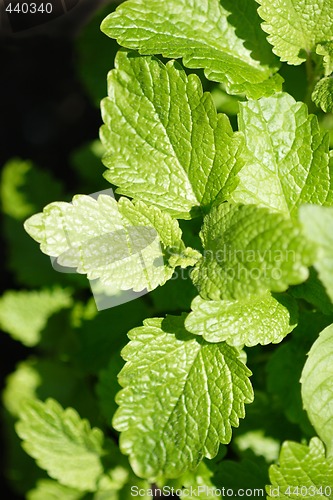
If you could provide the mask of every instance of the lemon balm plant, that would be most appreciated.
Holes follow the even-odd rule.
[[[70,203],[54,202],[25,222],[25,230],[39,243],[43,252],[77,268],[78,272],[117,290],[152,291],[163,294],[163,286],[178,288],[178,315],[168,314],[167,301],[162,315],[150,316],[128,332],[129,343],[120,352],[125,363],[118,376],[120,389],[113,405],[119,361],[117,351],[104,352],[111,362],[100,375],[97,390],[101,407],[108,410],[110,430],[94,427],[71,407],[64,408],[54,399],[29,398],[20,409],[16,429],[26,451],[50,477],[41,480],[28,498],[67,498],[112,498],[127,494],[152,495],[155,487],[175,486],[180,496],[237,496],[237,488],[262,487],[262,496],[287,498],[333,497],[333,190],[329,132],[324,130],[332,112],[333,1],[302,0],[298,2],[255,0],[127,0],[102,22],[102,31],[122,45],[108,78],[108,96],[101,103],[103,122],[100,135],[104,150],[105,178],[117,187],[118,198],[76,195]],[[126,258],[113,259],[113,234],[135,227],[153,230],[161,248],[162,264],[154,262],[158,255],[151,246],[139,257],[127,239]],[[217,109],[211,93],[202,91],[208,81],[217,82],[220,99],[237,107],[237,124]],[[188,307],[182,307],[187,290],[181,280],[172,279],[182,268],[195,296]],[[275,413],[286,419],[285,440],[269,427]],[[303,100],[296,101],[292,94],[299,95],[299,77],[305,81]]]

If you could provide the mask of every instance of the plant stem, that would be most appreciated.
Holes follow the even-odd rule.
[[[318,111],[318,109],[313,102],[311,96],[316,83],[317,83],[318,78],[315,71],[314,70],[313,66],[313,62],[310,51],[308,51],[305,66],[306,64],[307,86],[307,90],[305,98],[305,103],[306,103],[308,107],[309,113],[314,113],[315,115]]]

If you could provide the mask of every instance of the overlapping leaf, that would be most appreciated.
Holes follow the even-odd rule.
[[[321,441],[317,438],[314,438],[310,441],[309,446],[288,441],[283,444],[279,460],[279,465],[272,465],[269,472],[271,485],[266,487],[268,498],[272,498],[276,497],[283,498],[296,499],[301,496],[305,498],[311,498],[318,500],[325,498],[332,499],[333,490],[332,486],[333,482],[333,460],[325,457],[325,450]]]
[[[265,293],[269,290],[276,292],[281,292],[287,289],[288,285],[302,283],[308,276],[308,267],[313,261],[315,252],[313,247],[303,235],[299,224],[288,219],[279,213],[272,213],[264,208],[259,208],[253,205],[234,205],[226,203],[212,209],[205,219],[201,235],[202,240],[205,251],[204,256],[196,265],[192,272],[192,278],[203,298],[213,300],[224,300],[244,299],[256,294]]]
[[[139,57],[132,53],[119,52],[116,61],[116,69],[109,73],[108,89],[109,97],[102,102],[102,113],[105,124],[101,131],[101,137],[107,152],[103,160],[108,169],[104,176],[119,187],[118,192],[156,205],[177,217],[187,218],[200,207],[209,208],[214,201],[224,201],[235,187],[237,173],[244,163],[242,156],[243,137],[233,132],[227,117],[217,113],[210,93],[203,94],[200,79],[195,75],[186,76],[185,72],[176,62],[170,62],[165,66],[156,59],[149,57]]]
[[[109,36],[117,39],[119,44],[130,49],[137,49],[142,55],[159,54],[171,58],[183,58],[184,65],[190,68],[204,68],[207,78],[224,83],[231,93],[246,93],[251,97],[257,98],[263,95],[270,95],[281,88],[282,78],[278,75],[274,75],[278,68],[277,62],[271,52],[261,28],[255,5],[251,0],[222,1],[216,0],[170,0],[161,3],[157,0],[130,0],[119,6],[115,13],[110,14],[102,23],[102,30]]]
[[[273,46],[273,52],[280,57],[282,61],[286,61],[290,64],[298,65],[305,61],[311,51],[315,51],[317,43],[332,40],[333,6],[333,0],[299,0],[295,2],[292,0],[278,0],[273,3],[269,0],[257,0],[261,6],[258,10],[260,16],[265,21],[262,25],[263,30],[269,34],[268,40]]]
[[[333,325],[330,325],[320,333],[319,337],[313,345],[308,355],[308,358],[303,370],[301,379],[303,404],[308,414],[310,420],[317,432],[319,436],[326,445],[328,455],[333,456],[333,394],[332,390],[333,384]]]
[[[100,279],[103,284],[121,290],[133,289],[135,291],[140,291],[146,288],[150,290],[163,283],[172,276],[173,269],[163,255],[169,247],[173,249],[173,254],[179,253],[178,265],[182,263],[181,255],[185,248],[181,238],[181,232],[177,222],[154,206],[149,207],[140,201],[134,205],[124,197],[117,202],[110,196],[101,194],[97,199],[82,195],[74,196],[72,204],[60,202],[47,205],[42,213],[36,214],[26,221],[25,228],[30,235],[41,244],[41,251],[57,258],[57,263],[64,267],[77,268],[77,272],[86,274],[89,279]],[[188,265],[188,260],[185,256],[185,265]]]
[[[297,213],[298,207],[303,203],[325,204],[329,205],[333,203],[332,175],[329,165],[329,135],[320,131],[317,117],[308,114],[307,105],[295,101],[293,97],[285,93],[280,93],[268,98],[240,103],[239,128],[245,135],[246,143],[252,156],[240,173],[240,183],[232,197],[234,201],[244,203],[253,203],[293,215]]]
[[[253,346],[259,344],[278,343],[296,326],[297,308],[296,302],[290,297],[281,295],[278,300],[269,293],[261,295],[255,295],[245,299],[233,301],[227,300],[222,301],[204,300],[199,296],[194,299],[191,306],[192,311],[187,318],[185,324],[187,329],[194,334],[201,335],[207,342],[219,342],[224,341],[233,346]]]
[[[119,376],[119,382],[124,388],[116,398],[120,407],[114,416],[113,426],[121,432],[120,445],[122,452],[130,456],[130,462],[137,475],[151,479],[161,476],[172,478],[178,477],[188,469],[194,469],[204,456],[213,458],[217,453],[219,444],[229,442],[231,438],[231,426],[238,426],[239,419],[244,417],[244,404],[252,401],[253,395],[249,378],[250,372],[240,359],[238,351],[225,343],[209,344],[187,332],[184,326],[184,317],[168,317],[166,321],[158,318],[146,320],[143,327],[132,330],[129,335],[131,341],[122,353],[127,362]]]

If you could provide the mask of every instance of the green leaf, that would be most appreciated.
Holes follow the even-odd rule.
[[[332,457],[333,451],[333,396],[332,392],[333,376],[333,325],[330,325],[322,331],[317,339],[311,348],[301,376],[302,392],[303,405],[307,412],[310,420],[317,432],[319,436],[326,445],[328,455]]]
[[[171,0],[162,3],[157,0],[130,0],[118,7],[115,13],[110,14],[103,22],[101,28],[109,37],[116,38],[120,45],[137,50],[144,55],[159,54],[169,58],[183,58],[184,65],[190,68],[204,68],[206,77],[211,80],[224,83],[230,93],[245,93],[250,97],[257,98],[263,95],[269,95],[281,89],[282,77],[273,74],[278,70],[278,63],[271,52],[260,26],[260,20],[257,14],[254,2],[250,0],[239,0],[223,2],[216,0]]]
[[[294,215],[302,203],[331,204],[333,200],[333,192],[331,174],[329,167],[329,137],[327,133],[322,133],[319,126],[317,117],[308,114],[308,109],[306,105],[296,101],[289,94],[280,93],[268,98],[240,103],[239,130],[243,132],[251,157],[239,174],[240,182],[232,196],[233,201],[248,204],[252,203],[289,214]]]
[[[205,219],[201,233],[202,242],[205,249],[204,257],[198,262],[191,275],[194,282],[203,298],[213,300],[230,300],[248,298],[252,295],[265,293],[269,290],[276,292],[283,292],[292,284],[297,284],[305,280],[308,276],[308,267],[314,259],[314,248],[303,236],[299,224],[288,219],[281,213],[270,213],[266,208],[259,208],[253,205],[234,205],[226,203],[212,209]]]
[[[69,290],[59,288],[49,289],[45,289],[38,291],[7,291],[0,299],[0,324],[2,329],[10,334],[15,339],[30,347],[40,343],[42,333],[45,328],[50,317],[61,310],[72,306],[72,298]]]
[[[329,76],[333,71],[333,40],[325,42],[323,42],[317,45],[316,49],[316,53],[323,56],[323,65],[325,69],[325,76]]]
[[[317,83],[312,94],[312,99],[316,105],[316,106],[321,108],[324,112],[328,113],[333,111],[333,81],[332,77],[324,77]]]
[[[48,479],[43,479],[38,481],[35,489],[28,492],[27,495],[27,500],[79,500],[84,497],[84,493],[74,489],[62,485],[55,481]]]
[[[49,399],[44,403],[38,400],[27,402],[21,414],[16,429],[19,436],[23,441],[23,447],[28,454],[36,459],[38,465],[47,471],[50,477],[57,480],[63,485],[81,490],[96,491],[97,483],[103,471],[101,459],[105,453],[103,449],[103,432],[96,428],[91,429],[87,420],[82,420],[74,409],[70,408],[64,410],[55,400]]]
[[[304,232],[309,241],[316,245],[318,250],[314,263],[314,267],[318,272],[319,277],[326,289],[328,295],[333,302],[333,255],[332,250],[333,246],[333,208],[329,207],[324,207],[309,205],[307,205],[300,208],[300,220],[303,226]]]
[[[270,293],[252,296],[241,300],[209,301],[203,299],[199,296],[194,299],[191,306],[192,310],[185,322],[187,330],[197,335],[202,335],[207,342],[219,342],[224,341],[233,346],[252,346],[260,344],[278,343],[296,327],[297,309],[296,301],[291,297],[282,295],[275,298]]]
[[[140,201],[133,205],[127,198],[122,198],[117,202],[110,196],[100,194],[97,200],[89,196],[81,195],[74,196],[73,203],[54,202],[45,207],[43,213],[36,214],[25,222],[25,229],[33,238],[41,244],[41,251],[57,258],[57,263],[64,267],[77,268],[77,273],[86,274],[89,280],[100,279],[101,283],[112,289],[141,291],[145,289],[152,290],[172,277],[174,268],[163,261],[163,253],[172,248],[173,254],[180,254],[177,265],[182,264],[181,254],[185,248],[181,238],[181,232],[177,222],[154,206],[149,207]]]
[[[109,170],[104,174],[108,180],[119,187],[118,192],[156,205],[176,217],[189,218],[201,207],[206,210],[216,201],[224,201],[233,190],[237,182],[237,174],[244,163],[242,156],[243,139],[240,134],[233,132],[226,114],[218,114],[210,94],[203,93],[201,81],[195,74],[187,76],[184,70],[175,62],[171,61],[166,66],[153,57],[139,57],[133,53],[119,52],[116,59],[116,69],[109,73],[108,82],[108,97],[102,103],[102,113],[105,124],[101,130],[101,138],[107,152],[103,160]]]
[[[280,455],[279,465],[272,465],[269,472],[271,485],[266,487],[268,498],[280,498],[297,499],[301,496],[318,500],[325,498],[332,499],[333,469],[333,460],[325,458],[325,453],[324,446],[318,438],[314,438],[310,441],[309,446],[289,441],[287,441],[283,444]]]
[[[289,64],[298,65],[306,60],[308,53],[314,52],[317,44],[326,40],[332,40],[333,6],[333,0],[320,1],[310,0],[299,0],[295,2],[292,0],[278,0],[273,3],[269,0],[257,0],[261,6],[258,10],[259,15],[265,21],[262,25],[262,29],[269,34],[268,40],[273,46],[273,52]]]
[[[130,455],[130,462],[134,471],[138,476],[152,479],[164,476],[171,478],[177,478],[187,470],[196,468],[204,456],[211,458],[217,454],[220,443],[228,443],[231,438],[231,426],[238,426],[239,419],[245,416],[244,403],[252,402],[253,394],[249,379],[250,371],[239,359],[238,351],[224,343],[209,344],[187,332],[184,326],[184,317],[169,317],[165,320],[155,318],[144,321],[144,326],[132,330],[129,334],[131,341],[123,350],[122,354],[127,363],[119,375],[119,382],[124,388],[116,398],[120,407],[114,416],[113,426],[121,432],[120,447],[123,453]]]

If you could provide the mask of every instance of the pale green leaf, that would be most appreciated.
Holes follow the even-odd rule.
[[[26,401],[36,398],[36,390],[42,381],[39,373],[34,367],[32,363],[25,362],[21,362],[13,373],[10,374],[6,381],[6,386],[3,392],[2,399],[3,397],[3,403],[5,407],[12,416],[17,417],[19,416],[20,412]]]
[[[304,232],[307,238],[316,245],[318,250],[316,258],[314,262],[314,266],[318,273],[320,279],[324,285],[328,295],[333,302],[333,216],[333,207],[323,207],[310,205],[306,205],[300,208],[300,218]]]
[[[296,102],[293,97],[285,93],[280,93],[268,98],[240,103],[239,128],[244,134],[251,157],[239,175],[240,182],[232,198],[233,202],[252,203],[289,214],[294,215],[301,203],[331,204],[333,199],[333,192],[331,174],[329,167],[329,137],[327,133],[321,133],[317,117],[308,114],[307,106],[300,102]]]
[[[324,112],[328,113],[333,111],[333,77],[324,77],[317,83],[313,91],[312,95],[312,99],[316,105],[321,108]]]
[[[250,430],[239,435],[235,437],[234,442],[235,447],[239,452],[245,456],[252,456],[252,454],[258,457],[263,457],[267,463],[270,463],[277,460],[279,452],[280,445],[279,440],[275,437],[267,436],[264,429],[257,429],[255,430]]]
[[[186,329],[197,335],[202,335],[207,342],[219,342],[224,341],[233,346],[253,346],[259,344],[279,343],[296,326],[297,308],[296,302],[292,297],[280,295],[277,299],[269,293],[261,295],[256,295],[243,299],[234,301],[226,300],[222,301],[204,300],[199,296],[194,299],[191,305],[192,311],[188,316],[185,322]]]
[[[221,2],[217,0],[170,0],[163,2],[156,0],[131,0],[124,3],[105,19],[102,24],[102,31],[112,38],[116,38],[120,45],[137,50],[144,55],[159,54],[169,58],[183,58],[184,65],[190,68],[204,68],[206,77],[211,80],[224,83],[230,93],[244,93],[253,98],[271,94],[281,89],[282,77],[273,74],[278,70],[278,65],[260,27],[260,19],[257,14],[255,3],[251,0],[238,0]]]
[[[323,56],[323,65],[325,69],[325,76],[329,76],[333,71],[333,40],[331,40],[317,45],[316,49],[316,53]]]
[[[102,113],[105,124],[101,130],[101,136],[106,152],[103,160],[108,169],[104,175],[108,180],[119,187],[118,192],[156,205],[175,216],[189,219],[193,211],[198,211],[198,206],[208,210],[213,202],[225,200],[235,187],[237,180],[237,174],[244,163],[242,155],[243,139],[240,134],[233,132],[226,114],[217,114],[211,95],[203,92],[200,80],[196,75],[187,76],[184,70],[175,62],[169,62],[166,66],[153,57],[139,57],[134,53],[119,52],[116,59],[116,69],[109,73],[108,84],[109,97],[102,101]]]
[[[256,0],[260,5],[258,12],[261,18],[265,21],[262,25],[263,30],[269,34],[268,40],[273,46],[273,52],[280,57],[282,61],[286,61],[290,64],[296,65],[300,64],[306,60],[310,52],[314,52],[317,44],[324,41],[332,40],[333,6],[333,0],[297,0],[296,2],[292,0],[276,0],[274,3],[269,0]]]
[[[70,488],[50,479],[42,479],[38,481],[35,489],[28,492],[27,495],[27,500],[79,500],[83,498],[85,494],[81,490],[81,492],[72,488]]]
[[[301,380],[303,405],[307,412],[311,422],[320,437],[325,444],[329,455],[332,456],[333,452],[333,394],[332,390],[333,384],[333,324],[322,331],[309,352],[307,360],[303,369]]]
[[[209,344],[187,332],[184,326],[184,317],[169,317],[165,320],[157,318],[145,320],[143,327],[132,330],[129,335],[131,341],[124,349],[122,354],[127,362],[119,376],[119,382],[124,388],[116,398],[120,407],[114,416],[113,426],[121,432],[120,445],[122,452],[130,456],[130,462],[137,476],[153,479],[162,476],[175,479],[189,469],[195,469],[204,456],[211,458],[217,454],[220,443],[228,443],[231,438],[231,426],[238,426],[239,419],[245,416],[244,403],[252,402],[253,394],[248,376],[252,374],[239,358],[238,350],[224,343]]]
[[[92,393],[91,388],[76,366],[74,367],[67,361],[44,358],[30,358],[18,364],[15,371],[10,374],[6,380],[6,385],[3,394],[3,405],[14,418],[18,418],[26,402],[33,399],[37,399],[44,400],[49,397],[57,400],[62,406],[73,405],[80,412],[86,416],[94,415],[96,410],[96,400]]]
[[[17,220],[22,220],[38,210],[51,200],[62,195],[62,185],[46,171],[38,168],[30,161],[24,160],[17,158],[13,158],[6,163],[2,169],[0,193],[2,205],[2,209],[5,214]]]
[[[77,273],[86,273],[89,280],[100,279],[101,284],[114,289],[140,291],[146,289],[151,290],[171,278],[174,269],[163,256],[171,247],[174,254],[181,253],[185,248],[181,238],[181,231],[177,223],[170,215],[163,213],[156,207],[148,206],[141,202],[134,204],[124,197],[117,202],[111,196],[100,194],[97,200],[89,196],[78,195],[73,198],[73,203],[54,202],[45,207],[43,213],[36,214],[25,222],[25,228],[30,235],[41,244],[41,251],[56,258],[59,265],[71,268],[77,268]],[[182,259],[178,258],[177,265],[182,264]],[[185,254],[185,266],[188,260]]]
[[[212,209],[205,219],[201,233],[202,242],[205,250],[204,256],[197,264],[191,274],[193,280],[203,298],[213,300],[230,300],[248,298],[252,295],[265,293],[269,290],[276,292],[285,291],[289,285],[300,283],[306,279],[309,273],[307,268],[312,262],[314,258],[314,248],[302,234],[300,226],[297,222],[293,222],[280,213],[272,213],[264,208],[259,208],[253,205],[234,205],[226,203]]]
[[[7,291],[0,299],[0,325],[2,329],[10,334],[15,339],[28,346],[33,346],[39,343],[43,331],[47,324],[48,320],[52,315],[65,308],[71,307],[72,303],[71,291],[65,289],[55,288],[53,289],[43,289],[39,291]]]
[[[27,402],[20,415],[20,419],[16,427],[17,433],[23,441],[23,447],[28,454],[36,459],[38,465],[47,471],[50,477],[57,480],[63,485],[81,490],[95,491],[99,479],[103,472],[102,458],[105,453],[103,449],[103,443],[104,439],[102,431],[96,428],[91,429],[87,420],[82,420],[74,409],[70,408],[64,410],[55,400],[49,399],[44,403],[38,400]]]
[[[321,441],[317,438],[313,438],[310,442],[308,446],[294,442],[286,441],[282,447],[279,460],[279,465],[271,465],[269,472],[271,484],[265,488],[269,498],[276,498],[299,499],[300,497],[309,499],[320,500],[324,498],[333,499],[333,460],[325,457],[325,450]]]

